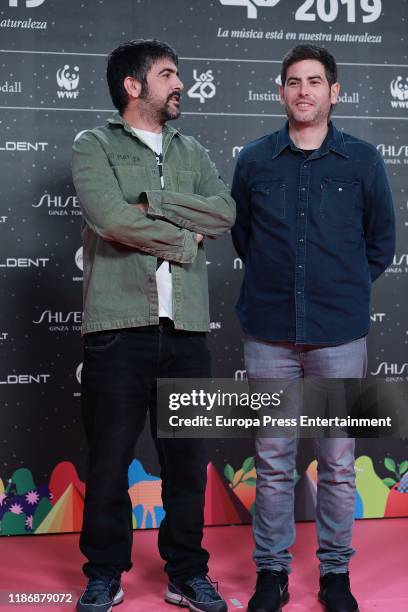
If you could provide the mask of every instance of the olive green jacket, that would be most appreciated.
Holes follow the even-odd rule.
[[[160,189],[160,177],[154,153],[136,137],[120,115],[116,113],[105,126],[84,132],[73,145],[73,179],[83,213],[84,308],[83,333],[158,324],[158,299],[155,273],[158,257],[171,262],[173,293],[173,316],[176,329],[207,332],[209,325],[208,286],[204,241],[197,245],[196,232],[213,238],[230,229],[235,217],[235,205],[225,184],[219,176],[205,149],[192,137],[186,136],[166,125],[163,132],[163,170],[165,189]],[[147,215],[132,205],[143,201],[148,203]]]

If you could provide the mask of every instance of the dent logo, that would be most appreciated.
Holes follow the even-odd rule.
[[[214,83],[213,84],[214,77],[211,69],[199,75],[198,76],[196,68],[193,72],[193,77],[196,83],[188,90],[187,95],[191,98],[199,98],[200,102],[204,103],[206,99],[210,99],[214,97],[216,93],[216,87]]]
[[[220,3],[225,6],[243,6],[247,8],[247,17],[250,19],[256,19],[258,16],[258,8],[269,8],[273,7],[278,4],[281,0],[220,0]]]
[[[79,95],[79,91],[77,90],[79,82],[79,68],[80,67],[76,66],[71,70],[69,65],[67,63],[64,67],[59,69],[56,74],[57,83],[60,89],[57,92],[59,99],[66,98],[76,99]]]
[[[25,0],[22,2],[18,0],[9,0],[9,7],[17,7],[22,4],[24,4],[26,8],[35,8],[40,6],[46,1],[44,0]]]
[[[405,82],[402,76],[397,76],[396,79],[391,80],[390,89],[391,94],[394,99],[390,101],[393,108],[408,108],[408,77],[405,78]]]
[[[0,380],[0,385],[8,385],[31,384],[46,384],[50,378],[50,374],[38,374],[34,375],[30,374],[8,374],[4,379]]]

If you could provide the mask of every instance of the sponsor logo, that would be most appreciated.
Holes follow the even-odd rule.
[[[247,376],[247,374],[246,370],[236,370],[234,374],[234,378],[236,381],[241,380],[246,380]]]
[[[7,340],[9,334],[6,332],[0,332],[0,341],[4,341]]]
[[[58,97],[61,99],[65,98],[76,99],[79,94],[78,88],[79,82],[79,67],[75,66],[72,70],[69,65],[65,63],[64,67],[57,70],[56,76],[57,82],[59,89],[57,92]]]
[[[256,19],[258,16],[258,8],[273,7],[278,4],[281,0],[220,0],[220,3],[225,6],[230,6],[247,7],[247,15],[248,19]]]
[[[393,379],[400,379],[404,377],[408,378],[408,363],[401,363],[403,364],[395,363],[390,363],[385,361],[380,363],[375,371],[369,372],[374,376],[384,376],[388,380],[390,376]]]
[[[385,164],[400,165],[404,164],[408,164],[408,145],[396,145],[378,144],[377,148],[383,157]]]
[[[206,99],[210,99],[214,97],[216,93],[216,87],[214,83],[213,84],[214,77],[211,69],[198,75],[197,71],[195,68],[193,71],[193,77],[195,81],[194,85],[188,90],[187,95],[191,98],[198,98],[202,104]]]
[[[82,373],[83,363],[81,362],[76,369],[76,378],[78,383],[81,384],[81,377]]]
[[[8,217],[6,216],[0,216],[0,223],[6,223]]]
[[[35,21],[31,17],[23,20],[9,19],[4,19],[0,20],[0,28],[21,29],[47,29],[47,21]],[[8,4],[10,8],[24,8],[31,9],[36,8],[44,4],[45,0],[8,0]]]
[[[239,258],[235,258],[233,261],[233,269],[236,270],[242,270],[243,268],[243,263],[241,259]]]
[[[60,195],[53,195],[46,193],[41,196],[41,197],[37,203],[32,205],[33,208],[39,208],[43,207],[48,210],[48,215],[53,216],[81,216],[81,211],[79,207],[79,201],[77,196],[73,195],[65,197]]]
[[[32,321],[36,326],[44,323],[48,325],[49,331],[54,332],[64,332],[73,331],[78,332],[81,330],[82,316],[82,311],[72,311],[68,312],[44,310],[38,319]]]
[[[390,86],[390,90],[393,100],[391,100],[391,106],[394,108],[408,108],[408,76],[404,79],[400,75],[391,81]]]
[[[3,262],[0,263],[0,268],[29,268],[33,267],[38,268],[45,268],[48,262],[50,261],[49,258],[38,258],[34,259],[21,257],[19,258],[8,258]]]
[[[210,330],[217,330],[222,328],[222,323],[220,322],[210,322]]]
[[[0,385],[8,385],[31,384],[45,384],[49,382],[50,374],[9,374],[4,378],[0,380]]]
[[[10,82],[7,80],[1,83],[0,84],[0,91],[3,93],[22,93],[22,83],[23,82],[19,81]]]
[[[0,151],[9,151],[13,152],[17,151],[19,152],[40,151],[44,152],[46,147],[48,146],[48,143],[42,142],[38,142],[32,143],[28,142],[24,142],[6,141],[3,146],[0,146]]]
[[[80,247],[76,252],[74,257],[76,266],[83,272],[83,247]],[[79,276],[74,276],[72,280],[76,282],[82,282],[83,280],[83,276],[77,277]]]
[[[238,156],[240,152],[243,148],[243,146],[233,146],[232,151],[232,157],[235,158]]]
[[[386,313],[374,313],[370,315],[370,318],[372,322],[383,322],[385,319]]]
[[[40,6],[46,1],[44,0],[9,0],[9,7],[17,7],[23,5],[27,8],[35,8]]]
[[[404,254],[400,255],[395,255],[392,264],[387,269],[385,273],[387,274],[394,273],[404,273],[408,272],[408,254]]]

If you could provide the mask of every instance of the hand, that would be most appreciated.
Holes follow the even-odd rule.
[[[134,204],[133,206],[140,210],[143,214],[147,214],[148,208],[148,204],[144,203],[136,203],[138,204]]]
[[[196,235],[196,239],[197,243],[199,243],[203,241],[204,237],[202,234],[197,233]]]

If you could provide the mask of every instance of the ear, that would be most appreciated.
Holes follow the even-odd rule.
[[[330,93],[330,100],[333,105],[337,103],[337,99],[340,91],[340,84],[337,82],[331,86]]]
[[[129,76],[126,76],[123,83],[124,88],[131,99],[135,99],[139,98],[142,89],[141,84],[138,80],[133,77]]]

